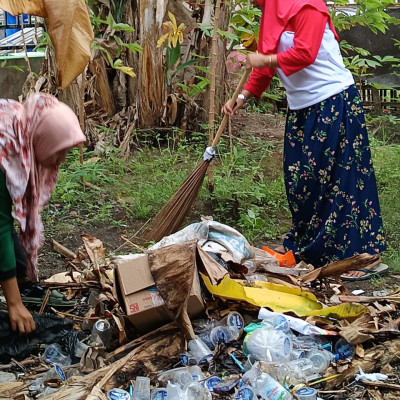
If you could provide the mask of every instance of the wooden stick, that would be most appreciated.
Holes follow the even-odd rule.
[[[83,317],[68,313],[59,311],[51,307],[51,310],[57,314],[59,316],[63,318],[65,318],[65,317],[77,320],[84,321],[86,320],[91,321],[96,321],[102,318],[103,317]]]
[[[11,369],[15,368],[16,365],[20,367],[22,369],[24,369],[24,366],[29,366],[34,365],[40,363],[40,360],[36,359],[34,359],[28,358],[30,359],[23,360],[18,362],[18,363],[13,359],[11,360],[12,362],[8,364],[0,364],[0,371],[4,370]]]
[[[374,382],[362,381],[364,382],[360,382],[365,385],[374,387],[379,388],[395,390],[399,390],[400,392],[400,385],[396,384],[389,383],[377,381],[378,382]]]
[[[72,260],[76,258],[76,254],[53,239],[52,242],[53,246],[53,250],[64,256],[64,257],[72,259]]]
[[[380,301],[400,302],[400,298],[399,294],[394,296],[381,296],[377,297],[363,296],[339,296],[340,301],[345,302],[369,303]]]
[[[51,290],[49,289],[47,289],[45,297],[42,303],[41,307],[39,311],[39,315],[41,315],[43,312],[49,300],[51,294]]]
[[[52,239],[53,250],[67,258],[71,259],[72,260],[76,259],[77,255],[73,252],[56,241],[57,240]],[[89,268],[89,264],[83,260],[78,264],[85,268]]]

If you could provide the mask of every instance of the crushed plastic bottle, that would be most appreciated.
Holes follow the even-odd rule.
[[[330,364],[335,358],[334,354],[326,350],[322,349],[313,349],[306,353],[306,358],[308,358],[313,364],[316,372],[320,373],[326,370]]]
[[[131,397],[131,400],[150,400],[150,378],[141,376],[138,376],[135,381]]]
[[[72,364],[72,362],[71,357],[68,356],[64,354],[59,344],[52,344],[48,346],[47,346],[44,353],[44,360],[48,363],[52,365],[56,364],[62,366],[67,366]]]

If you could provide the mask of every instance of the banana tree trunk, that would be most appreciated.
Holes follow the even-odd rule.
[[[132,10],[136,15],[134,28],[140,44],[143,50],[142,54],[138,56],[137,88],[137,92],[134,100],[136,103],[141,127],[160,126],[162,118],[166,91],[163,64],[163,56],[161,48],[157,48],[157,41],[162,34],[161,30],[165,9],[165,4],[164,0],[142,0],[132,2]]]

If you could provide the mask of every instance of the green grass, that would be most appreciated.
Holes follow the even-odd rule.
[[[385,144],[381,141],[372,139],[371,143],[374,165],[376,176],[382,216],[386,235],[387,245],[387,250],[383,255],[383,261],[387,263],[393,270],[398,271],[400,270],[400,172],[400,145],[390,144]]]
[[[50,203],[43,215],[45,225],[60,233],[70,232],[72,223],[79,227],[83,224],[97,226],[132,226],[132,233],[160,210],[199,163],[207,140],[205,135],[198,133],[186,141],[180,141],[175,137],[159,138],[155,146],[144,145],[132,155],[129,161],[122,161],[117,150],[109,152],[104,156],[96,158],[89,152],[84,154],[85,164],[81,167],[77,150],[72,151],[60,172],[59,181]],[[213,216],[216,221],[235,227],[253,244],[258,245],[268,240],[276,238],[288,230],[290,221],[282,174],[281,144],[275,144],[253,137],[247,137],[245,141],[233,141],[233,146],[224,138],[218,146],[213,171],[214,190],[211,194],[204,183],[198,197],[203,206],[192,215],[192,222],[197,222],[203,212]],[[371,136],[371,145],[388,248],[382,259],[394,270],[400,270],[400,168],[400,145],[392,143],[388,138],[387,131],[382,133],[378,127]],[[100,191],[82,185],[82,180],[98,187]]]

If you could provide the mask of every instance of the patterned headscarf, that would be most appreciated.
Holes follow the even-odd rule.
[[[27,277],[36,282],[38,278],[37,256],[39,249],[44,242],[43,227],[40,213],[48,201],[55,187],[58,176],[58,166],[44,167],[40,162],[62,150],[68,149],[82,143],[86,140],[75,114],[68,106],[60,102],[51,94],[37,93],[31,96],[22,104],[13,100],[0,100],[0,168],[6,173],[6,184],[14,206],[13,217],[19,222],[21,243],[27,255]]]

